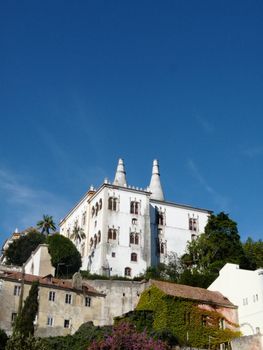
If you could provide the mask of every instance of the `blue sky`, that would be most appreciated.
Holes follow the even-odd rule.
[[[86,191],[91,183],[98,187],[105,177],[113,178],[118,158],[122,157],[125,161],[128,183],[140,187],[149,185],[153,158],[159,158],[163,189],[168,200],[228,213],[237,223],[243,240],[249,235],[256,239],[262,238],[263,196],[263,97],[263,1],[178,1],[58,1],[9,1],[0,3],[0,200],[0,244],[17,227],[21,230],[32,225],[44,214],[53,215],[57,223]]]

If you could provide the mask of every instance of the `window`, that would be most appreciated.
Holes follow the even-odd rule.
[[[108,202],[108,209],[113,211],[117,211],[117,198],[113,197],[109,197]]]
[[[248,298],[243,298],[243,306],[248,305]]]
[[[64,328],[69,328],[70,326],[70,320],[66,319],[64,321]]]
[[[114,252],[112,252],[112,257],[115,258],[116,257],[116,253]]]
[[[47,319],[47,326],[53,326],[53,318],[50,316],[48,316]]]
[[[14,322],[16,320],[17,314],[18,313],[13,312],[11,315],[11,321]]]
[[[115,229],[109,229],[108,232],[108,240],[116,240],[117,236],[117,230]]]
[[[94,238],[94,248],[96,248],[97,242],[97,236],[95,233]]]
[[[89,297],[85,297],[85,305],[86,307],[90,307],[91,305],[91,298]]]
[[[101,231],[98,231],[98,243],[102,242],[101,241]]]
[[[258,300],[258,294],[254,295],[253,296],[253,302],[259,301]]]
[[[164,225],[164,215],[161,211],[157,211],[156,214],[156,224],[159,225]]]
[[[206,315],[202,315],[201,318],[201,324],[202,326],[206,326],[207,324],[207,316]]]
[[[160,245],[160,253],[163,254],[165,253],[165,243],[162,242]]]
[[[130,213],[133,214],[139,214],[139,202],[133,201],[131,201],[130,206]]]
[[[136,218],[132,218],[132,225],[137,225],[137,219]]]
[[[65,303],[67,304],[71,304],[72,298],[71,294],[66,294],[65,299]]]
[[[102,207],[102,199],[100,199],[99,202],[99,208],[101,211]]]
[[[193,231],[197,231],[198,229],[198,220],[195,218],[189,218],[189,230]]]
[[[92,248],[93,244],[93,238],[90,238],[90,248]]]
[[[130,233],[130,244],[134,244],[138,245],[139,243],[139,234],[137,233]]]
[[[224,318],[220,318],[222,319],[219,319],[219,328],[221,329],[225,329],[225,322]]]
[[[125,276],[131,276],[131,268],[129,267],[125,267],[125,268],[124,272]]]
[[[15,296],[19,296],[21,291],[21,286],[19,285],[20,286],[15,285],[14,288],[14,294]]]
[[[85,211],[82,215],[82,226],[84,226],[86,222],[86,213]]]
[[[55,301],[55,292],[53,291],[49,291],[49,301]]]
[[[98,202],[97,204],[96,202],[95,209],[95,215],[97,216],[99,208]]]
[[[92,218],[94,216],[95,212],[95,207],[93,205],[92,210]]]
[[[135,253],[131,253],[131,261],[136,262],[137,262],[137,254]]]

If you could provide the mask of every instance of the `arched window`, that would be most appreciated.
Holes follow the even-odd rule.
[[[111,197],[109,197],[108,202],[108,209],[113,211],[117,211],[117,200],[118,202],[117,198]]]
[[[165,243],[161,243],[160,246],[160,253],[163,254],[165,253]]]
[[[135,240],[134,233],[131,232],[130,235],[130,244],[134,244]]]
[[[132,218],[132,225],[137,225],[137,219],[136,218]]]
[[[100,199],[99,202],[99,208],[101,211],[102,207],[102,199]]]
[[[133,201],[131,201],[130,206],[130,213],[133,214],[139,214],[139,202]]]
[[[117,230],[115,229],[109,229],[108,232],[108,240],[116,240],[117,236]]]
[[[99,208],[98,202],[97,204],[96,202],[95,209],[96,207],[95,212],[96,217],[97,216]]]
[[[161,210],[156,207],[156,224],[159,225],[164,225],[164,214]]]
[[[101,231],[98,231],[98,243],[100,243],[101,239]]]
[[[135,237],[134,244],[138,245],[139,243],[139,234],[137,233],[136,232]]]
[[[135,253],[131,253],[131,261],[136,262],[137,262],[137,254]]]
[[[93,217],[95,213],[95,209],[93,205],[92,210],[92,217]]]
[[[129,267],[125,267],[124,274],[126,276],[131,276],[131,268]]]
[[[189,230],[194,231],[198,231],[198,219],[196,218],[189,218]]]
[[[96,248],[97,242],[97,236],[95,233],[94,238],[94,248]]]
[[[91,238],[90,241],[90,249],[93,245],[93,238]]]

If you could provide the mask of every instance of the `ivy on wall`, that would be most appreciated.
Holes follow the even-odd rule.
[[[240,332],[234,331],[228,328],[222,329],[219,324],[224,321],[225,325],[238,326],[233,324],[217,311],[210,311],[199,308],[196,302],[176,297],[169,296],[164,293],[155,286],[154,285],[142,293],[138,304],[136,310],[141,310],[153,312],[153,330],[156,332],[168,332],[175,336],[181,345],[190,345],[194,347],[206,348],[210,345],[210,349],[217,349],[219,344],[229,342],[234,338],[240,336]]]

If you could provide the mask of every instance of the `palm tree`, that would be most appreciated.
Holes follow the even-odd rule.
[[[40,230],[41,228],[41,233],[46,233],[48,236],[50,232],[49,232],[50,230],[55,231],[56,229],[55,222],[54,224],[53,217],[48,215],[43,215],[43,219],[39,221],[38,220],[37,226]]]
[[[78,225],[76,222],[73,228],[72,232],[70,236],[70,240],[71,239],[75,241],[81,241],[82,238],[83,240],[86,236],[83,229],[79,226]]]

